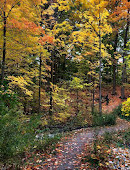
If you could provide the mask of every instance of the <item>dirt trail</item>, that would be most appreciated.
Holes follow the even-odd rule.
[[[100,127],[96,128],[96,132],[94,128],[89,128],[77,130],[74,131],[74,134],[65,141],[65,140],[59,144],[59,146],[57,149],[57,154],[52,158],[47,160],[43,163],[41,168],[45,170],[65,170],[70,169],[74,170],[79,169],[79,165],[80,161],[79,156],[80,155],[82,154],[83,150],[85,144],[91,144],[91,143],[94,139],[94,135],[97,131],[99,136],[105,133],[106,132],[112,132],[120,130],[124,130],[130,127],[130,122],[128,122],[119,118],[117,119],[117,123],[115,126],[105,127]]]
[[[98,135],[102,135],[106,132],[113,132],[117,131],[122,130],[122,131],[128,128],[130,128],[130,122],[128,122],[119,118],[118,118],[116,123],[117,124],[113,126],[99,127],[95,129],[96,128],[87,128],[73,131],[73,135],[62,139],[58,145],[56,149],[57,152],[55,156],[49,155],[45,161],[40,161],[39,164],[38,169],[47,170],[70,170],[68,169],[75,170],[79,170],[80,168],[80,162],[81,158],[80,156],[84,151],[84,146],[87,145],[91,144],[94,139],[95,134],[98,133]],[[118,97],[120,97],[120,89],[121,88],[117,87],[117,92],[118,92],[116,96],[111,95],[111,89],[109,88],[102,93],[105,95],[109,94],[109,106],[108,104],[107,106],[105,101],[102,105],[102,108],[105,113],[110,113],[111,111],[122,103],[122,100]],[[127,98],[129,93],[125,93],[127,94]],[[98,98],[98,93],[97,96]]]

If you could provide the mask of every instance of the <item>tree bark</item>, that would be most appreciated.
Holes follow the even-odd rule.
[[[122,76],[122,80],[121,93],[121,99],[125,99],[126,98],[125,95],[125,90],[124,83],[126,83],[126,69],[125,58],[126,52],[124,51],[123,56],[123,65]],[[129,10],[128,8],[127,22],[125,34],[124,41],[124,49],[125,50],[127,42],[128,33],[129,29]]]
[[[54,67],[54,60],[53,53],[52,51],[51,64],[51,83],[54,84],[54,75],[53,71]],[[52,113],[53,105],[53,100],[52,93],[53,87],[51,87],[50,90],[50,105],[49,114],[51,117]]]
[[[6,15],[4,10],[3,15],[3,25],[4,23],[3,32],[3,54],[2,63],[1,76],[1,85],[3,85],[3,82],[5,74],[5,65],[6,51],[6,38],[7,24],[7,20]]]
[[[77,92],[77,100],[76,98],[77,104],[77,108],[76,111],[77,109],[76,113],[76,117],[78,115],[79,111],[79,98],[78,89]]]
[[[94,85],[95,83],[93,79],[93,84],[92,97],[92,113],[94,113],[94,107],[95,95],[95,90]]]
[[[41,70],[42,62],[41,58],[41,54],[40,52],[39,63],[40,61],[39,68],[39,105],[38,109],[39,107],[38,111],[40,114],[41,110]]]
[[[102,97],[101,90],[101,83],[102,79],[101,74],[101,66],[102,62],[101,53],[101,27],[100,29],[101,22],[100,9],[99,10],[99,113],[102,114],[102,99],[101,95]],[[99,0],[99,4],[100,4],[100,0]]]
[[[113,64],[113,86],[112,95],[116,95],[116,60],[114,58],[114,53],[113,55],[113,61],[114,59]],[[118,33],[117,33],[115,38],[114,51],[115,53],[116,51],[118,40]]]

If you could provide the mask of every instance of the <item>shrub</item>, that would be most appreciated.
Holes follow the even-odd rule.
[[[122,112],[121,111],[122,105],[120,105],[114,109],[112,113],[119,116],[119,114],[120,116]]]
[[[122,115],[123,115],[130,118],[130,98],[128,98],[127,101],[126,101],[122,103],[122,107],[121,112],[122,110]]]
[[[20,134],[21,136],[19,128],[20,124],[18,120],[18,113],[16,105],[17,102],[16,95],[15,95],[11,93],[7,90],[5,91],[1,91],[0,94],[0,131],[0,161],[5,162],[9,159],[16,155],[22,151],[22,147],[21,143]]]
[[[57,85],[52,85],[52,90],[53,88],[52,94],[53,102],[53,106],[52,110],[51,110],[53,114],[51,118],[52,119],[51,124],[56,124],[58,123],[59,125],[59,121],[61,123],[65,123],[70,116],[71,116],[69,110],[69,106],[68,102],[70,99],[68,94],[66,90],[67,89],[65,89],[61,87],[55,86]]]
[[[21,163],[22,157],[24,157],[26,152],[32,150],[30,149],[34,150],[39,147],[43,150],[45,150],[51,146],[52,148],[54,145],[60,138],[59,136],[54,136],[54,138],[52,138],[45,136],[41,143],[41,140],[36,140],[36,131],[37,129],[42,123],[41,115],[34,114],[32,115],[24,115],[22,114],[22,110],[20,110],[20,103],[18,102],[17,95],[13,93],[6,88],[0,90],[0,165],[5,165],[4,169],[5,167],[12,164],[15,165],[14,168],[15,170],[18,164],[19,166],[22,162]]]
[[[38,139],[37,138],[36,146],[34,148],[39,151],[45,151],[43,152],[48,151],[52,151],[55,147],[55,146],[60,139],[61,139],[62,135],[63,134],[51,134],[47,135],[46,133],[46,135],[42,134],[42,138]]]
[[[112,113],[108,114],[98,115],[100,114],[96,115],[94,113],[93,118],[93,126],[99,126],[110,125],[114,125],[116,122],[116,115]]]
[[[22,156],[24,156],[24,152],[31,147],[31,143],[33,146],[34,137],[35,137],[34,133],[34,129],[32,127],[33,122],[32,121],[29,125],[25,119],[23,114],[23,117],[20,109],[19,111],[20,105],[18,102],[16,94],[14,94],[8,90],[6,89],[2,90],[1,88],[0,95],[0,162],[3,164],[10,164],[18,162],[18,164],[21,157]],[[17,159],[13,159],[16,157],[17,157]]]

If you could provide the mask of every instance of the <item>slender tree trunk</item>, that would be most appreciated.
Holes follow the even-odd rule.
[[[52,95],[50,97],[50,106],[49,113],[50,117],[52,114],[52,110],[53,106],[52,104],[53,98],[52,100]],[[52,92],[50,93],[52,94]]]
[[[126,83],[126,69],[125,58],[126,52],[124,51],[123,56],[123,65],[122,76],[122,80],[121,93],[121,98],[123,99],[127,98],[125,96],[125,90],[124,83]],[[128,33],[129,29],[129,10],[128,8],[127,22],[125,34],[124,41],[124,49],[125,50],[127,42]]]
[[[101,59],[98,61],[100,62],[99,71],[99,113],[102,114],[102,100],[101,87],[101,80],[102,82],[101,77]]]
[[[87,79],[88,77],[88,83],[91,83],[92,81],[92,74],[88,74]],[[92,102],[92,96],[93,90],[90,88],[87,93],[89,92],[90,96],[91,99],[90,99]],[[93,71],[91,70],[93,69],[89,68],[89,72]],[[91,108],[93,111],[92,107],[93,107],[91,102]],[[92,62],[92,61],[91,60],[91,62]]]
[[[95,95],[95,90],[94,86],[95,82],[93,80],[93,84],[92,97],[92,113],[94,113],[94,107]]]
[[[101,53],[101,30],[100,25],[101,27],[101,22],[100,9],[99,10],[99,113],[102,114],[102,100],[101,87],[101,83],[102,79],[101,74],[101,66],[102,62]],[[99,4],[100,4],[100,0],[99,0]]]
[[[1,85],[3,85],[3,82],[5,74],[5,65],[6,51],[6,37],[7,25],[7,21],[5,11],[3,13],[4,17],[3,15],[3,25],[4,23],[3,32],[3,54],[2,63],[1,76]]]
[[[116,95],[116,64],[114,60],[113,65],[113,84],[112,95]]]
[[[38,109],[39,107],[38,111],[40,114],[41,110],[41,70],[42,62],[41,58],[41,54],[40,52],[39,63],[40,61],[39,68],[39,105]]]
[[[113,64],[113,86],[112,95],[116,95],[116,60],[114,58],[114,53],[113,55],[113,61],[114,59]],[[118,40],[118,33],[117,33],[115,38],[114,51],[115,53],[116,51]]]
[[[54,87],[51,87],[50,90],[50,104],[49,115],[51,116],[52,115],[53,103],[52,91],[53,89],[52,88]],[[51,82],[53,85],[54,81],[54,72],[53,74],[54,64],[53,53],[52,53],[51,66]]]
[[[79,111],[79,98],[78,89],[77,91],[77,100],[76,98],[77,102],[77,108],[76,115],[78,115]]]
[[[38,109],[39,114],[41,111],[41,78],[42,68],[41,70],[42,66],[42,58],[41,57],[42,53],[40,51],[39,62],[39,96]],[[43,15],[42,14],[43,10],[41,7],[40,19],[41,19],[40,24],[41,28],[43,24]],[[42,4],[42,0],[41,0],[41,4]],[[42,38],[42,35],[41,36]]]
[[[58,63],[57,58],[55,58],[54,67],[54,81],[55,79],[54,84],[56,84],[58,80],[57,75],[57,67]]]
[[[27,114],[27,101],[26,103],[27,100],[25,96],[24,99],[23,105],[24,109],[24,114]]]
[[[63,57],[63,61],[60,63],[62,63],[61,72],[61,79],[66,79],[65,75],[66,69],[66,55],[61,56]],[[61,59],[62,61],[62,58]]]
[[[65,75],[66,71],[66,55],[64,53],[63,58],[64,56],[63,65],[63,71],[64,75],[63,73],[63,79],[66,79]]]

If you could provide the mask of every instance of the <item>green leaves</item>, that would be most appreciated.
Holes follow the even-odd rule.
[[[70,83],[70,88],[72,88],[74,90],[82,90],[84,88],[83,81],[82,79],[81,81],[81,79],[77,77],[73,77],[73,79]]]

